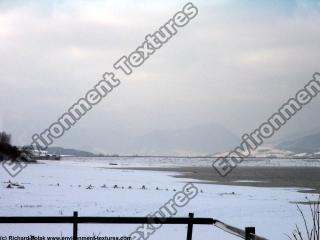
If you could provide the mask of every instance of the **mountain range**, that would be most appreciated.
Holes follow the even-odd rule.
[[[230,151],[239,144],[240,140],[232,133],[220,125],[214,124],[207,124],[183,129],[168,130],[154,131],[144,135],[131,139],[128,141],[123,140],[122,151],[119,151],[111,147],[105,150],[104,154],[112,154],[145,155],[173,155],[180,156],[211,155]],[[289,140],[282,141],[272,147],[262,147],[254,154],[265,156],[313,156],[320,156],[320,133],[310,135]],[[55,147],[49,147],[47,151],[51,154],[69,155],[73,156],[92,157],[97,156],[98,153],[94,151],[86,151],[69,148]]]
[[[94,157],[97,156],[96,154],[86,151],[79,150],[75,149],[59,147],[48,147],[47,151],[48,151],[49,154],[54,154],[70,156],[90,157]]]
[[[298,153],[316,154],[320,154],[320,133],[310,135],[291,140],[284,141],[278,145],[279,148],[291,151],[297,154]]]
[[[189,128],[172,130],[153,131],[153,132],[146,134],[135,139],[130,145],[131,150],[138,154],[153,154],[176,155],[206,155],[222,151],[228,150],[235,146],[239,143],[239,138],[221,125],[211,123],[209,124],[194,126]]]

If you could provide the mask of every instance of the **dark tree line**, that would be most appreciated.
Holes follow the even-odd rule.
[[[0,131],[0,155],[1,155],[10,159],[15,160],[22,155],[23,151],[21,151],[18,147],[11,145],[11,135],[6,133],[7,132],[2,131],[1,133]],[[1,161],[1,157],[0,159]]]

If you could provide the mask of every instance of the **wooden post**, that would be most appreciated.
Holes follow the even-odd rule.
[[[189,213],[189,215],[190,223],[188,223],[187,236],[187,240],[192,240],[193,226],[192,220],[194,216],[194,213]]]
[[[255,234],[255,227],[246,227],[245,230],[245,240],[252,240],[254,239],[252,235],[253,234]]]
[[[75,211],[73,214],[73,240],[77,240],[78,236],[78,218],[77,220],[78,216],[78,212]]]

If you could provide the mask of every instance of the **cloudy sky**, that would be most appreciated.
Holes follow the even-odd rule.
[[[262,123],[298,90],[305,85],[315,71],[320,71],[320,1],[268,0],[255,1],[237,0],[194,1],[199,11],[198,16],[193,20],[130,76],[118,75],[123,83],[59,140],[54,145],[105,150],[103,142],[112,140],[119,134],[141,135],[158,129],[179,129],[212,122],[221,124],[238,136],[251,131]],[[15,144],[25,144],[30,142],[31,136],[44,130],[100,80],[103,72],[113,70],[112,66],[121,56],[129,54],[143,42],[146,35],[154,32],[184,6],[187,1],[22,1],[0,0],[0,128],[13,134]],[[320,97],[310,104],[287,125],[275,138],[305,134],[320,130]]]

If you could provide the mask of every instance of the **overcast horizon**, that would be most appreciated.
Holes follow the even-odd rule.
[[[129,76],[118,75],[122,84],[93,109],[62,137],[54,142],[53,146],[62,146],[107,151],[108,145],[104,142],[122,141],[119,135],[136,137],[162,130],[186,129],[207,124],[220,125],[237,137],[256,128],[309,81],[314,72],[319,72],[320,40],[320,1],[243,1],[219,0],[208,3],[204,1],[192,1],[199,11],[197,16],[175,36]],[[185,5],[188,1],[89,1],[41,1],[5,1],[0,1],[0,82],[0,129],[11,133],[15,144],[22,145],[30,143],[32,135],[45,129],[101,79],[104,72],[111,71],[114,62],[136,49],[143,41],[145,36],[154,32]],[[316,98],[307,106],[278,133],[272,141],[320,132],[319,109],[320,98]]]

